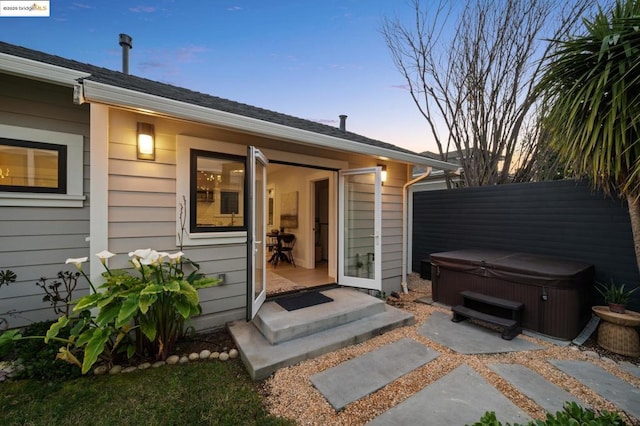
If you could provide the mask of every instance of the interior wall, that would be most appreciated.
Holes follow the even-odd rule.
[[[298,227],[284,227],[284,231],[296,234],[296,243],[293,254],[296,265],[310,269],[315,267],[315,235],[314,231],[315,221],[315,212],[312,208],[316,202],[312,197],[314,192],[310,187],[316,180],[327,179],[332,172],[300,167],[275,165],[275,172],[270,172],[268,167],[268,186],[274,190],[274,228],[281,229],[281,215],[283,207],[284,195],[297,192],[298,196]],[[329,222],[328,216],[325,221]],[[328,215],[328,205],[326,211]]]

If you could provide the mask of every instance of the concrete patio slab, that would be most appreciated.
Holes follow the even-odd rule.
[[[585,407],[585,404],[560,387],[548,381],[537,373],[522,365],[518,364],[489,364],[489,368],[501,376],[507,381],[549,413],[554,414],[559,411],[562,411],[565,402],[570,401],[578,403]]]
[[[336,410],[340,410],[350,403],[378,390],[400,377],[438,357],[439,353],[409,338],[405,338],[395,342],[391,343],[373,351],[350,360],[315,375],[310,378],[313,384]]]
[[[441,344],[446,346],[459,353],[467,354],[497,353],[544,349],[543,347],[523,339],[517,337],[509,341],[501,338],[500,333],[475,324],[469,321],[454,323],[451,320],[452,315],[438,311],[432,313],[418,331],[422,335]]]
[[[398,327],[414,324],[415,319],[410,313],[385,304],[384,312],[351,322],[307,336],[301,337],[274,345],[269,342],[253,323],[244,321],[237,321],[230,324],[228,328],[237,346],[243,361],[251,377],[255,380],[262,380],[280,368],[289,366],[347,346],[355,344]]]
[[[573,377],[591,389],[599,395],[614,404],[621,409],[640,420],[640,389],[615,376],[598,366],[586,361],[558,360],[552,360],[549,362],[567,374]]]
[[[466,365],[462,365],[406,400],[379,416],[367,424],[372,426],[393,425],[459,425],[472,424],[480,420],[486,411],[494,411],[498,419],[503,422],[517,423],[526,423],[531,419],[499,391],[492,386],[470,367]]]

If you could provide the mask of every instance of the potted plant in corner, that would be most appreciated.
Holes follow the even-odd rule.
[[[625,308],[635,291],[637,291],[639,287],[629,290],[625,289],[625,284],[617,285],[612,279],[609,285],[603,284],[605,283],[596,282],[596,290],[604,297],[605,303],[607,303],[611,312],[620,313],[625,313]]]

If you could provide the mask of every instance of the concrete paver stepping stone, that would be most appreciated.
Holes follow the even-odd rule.
[[[573,377],[591,389],[599,395],[637,419],[640,419],[640,389],[632,385],[612,374],[588,361],[556,360],[550,360],[551,363],[567,374]]]
[[[376,426],[387,425],[461,425],[472,424],[480,420],[486,411],[494,411],[501,422],[520,423],[526,423],[532,419],[470,367],[466,365],[462,365],[404,401],[371,421],[368,425]]]
[[[438,352],[409,338],[405,338],[345,362],[334,367],[312,376],[311,380],[313,384],[336,410],[340,410],[350,403],[355,401],[383,387],[389,383],[438,357]]]
[[[430,315],[422,326],[421,325],[417,332],[426,337],[450,348],[458,353],[466,354],[498,353],[520,351],[545,349],[541,346],[518,337],[510,341],[501,338],[500,333],[472,323],[468,321],[457,323],[451,321],[451,314],[435,311]]]
[[[499,364],[489,364],[489,368],[501,376],[507,381],[549,413],[553,414],[563,410],[564,403],[567,401],[575,402],[585,406],[582,402],[568,392],[556,385],[548,381],[543,377],[525,366],[518,364]]]
[[[620,362],[620,367],[629,373],[635,376],[636,377],[640,378],[640,367],[636,365],[632,364],[628,362],[622,362],[621,364]]]

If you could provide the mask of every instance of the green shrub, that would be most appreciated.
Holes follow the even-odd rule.
[[[555,415],[547,414],[546,420],[538,420],[530,421],[526,426],[579,426],[583,425],[594,426],[623,426],[627,424],[619,417],[618,413],[605,411],[601,413],[597,414],[592,411],[584,408],[574,402],[565,402],[563,411],[558,411]],[[504,425],[496,418],[495,412],[486,412],[479,421],[472,426],[500,426]],[[510,426],[509,422],[504,426]],[[514,426],[522,426],[516,423]]]
[[[16,374],[15,378],[24,379],[45,380],[70,379],[80,376],[79,369],[70,364],[55,358],[58,352],[59,344],[53,342],[45,343],[43,339],[22,339],[14,342],[13,347],[13,351],[15,359],[20,359],[21,363],[24,368]],[[34,323],[25,328],[24,332],[26,335],[39,336],[43,336],[52,324],[52,321]],[[69,328],[60,331],[60,336],[64,338],[69,338]]]

